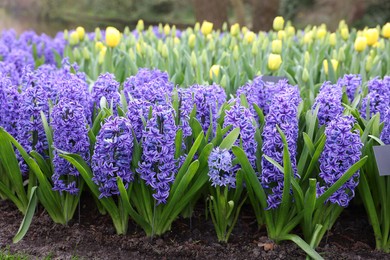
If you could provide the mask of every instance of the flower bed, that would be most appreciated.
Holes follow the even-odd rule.
[[[25,217],[13,241],[18,242],[26,234],[38,202],[46,210],[54,222],[66,225],[73,217],[83,193],[91,193],[100,212],[109,214],[117,234],[126,234],[130,218],[149,236],[160,236],[170,230],[178,216],[189,218],[199,200],[205,201],[219,241],[228,242],[243,205],[251,205],[259,228],[266,227],[268,237],[276,242],[292,240],[312,258],[322,258],[314,249],[358,191],[375,233],[377,249],[388,252],[390,225],[388,214],[390,177],[379,176],[371,147],[388,143],[388,111],[390,100],[390,63],[389,23],[381,29],[351,30],[342,21],[336,33],[329,33],[324,25],[297,32],[279,16],[274,23],[275,31],[255,33],[234,24],[230,30],[213,31],[210,22],[180,31],[165,25],[144,30],[142,20],[133,32],[127,29],[122,34],[114,28],[87,34],[82,27],[52,39],[29,32],[18,37],[11,31],[3,32],[0,41],[1,110],[0,115],[0,196],[13,202]],[[283,76],[270,80],[262,75]],[[298,236],[301,229],[303,237]]]

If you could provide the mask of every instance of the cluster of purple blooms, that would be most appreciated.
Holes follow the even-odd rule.
[[[271,103],[270,108],[265,120],[265,124],[262,135],[263,139],[262,152],[283,166],[283,143],[280,135],[277,129],[276,125],[282,130],[286,137],[291,161],[295,178],[299,178],[296,167],[297,146],[298,132],[298,106],[301,100],[298,88],[288,85],[288,87],[283,89],[281,92],[275,95]],[[284,174],[270,162],[264,158],[262,158],[262,171],[259,178],[263,187],[268,194],[267,201],[268,205],[267,209],[273,209],[278,207],[281,202],[284,185]],[[282,81],[277,84],[287,84]]]
[[[89,142],[87,126],[87,122],[84,113],[84,108],[78,103],[68,99],[64,98],[55,105],[51,114],[51,125],[53,132],[54,157],[53,159],[54,171],[52,178],[54,185],[53,189],[62,192],[67,192],[71,194],[77,194],[79,190],[76,184],[79,171],[66,160],[59,156],[57,149],[63,151],[78,154],[87,162],[89,162]]]
[[[210,179],[211,185],[212,187],[221,186],[225,186],[235,188],[236,182],[235,175],[235,171],[232,162],[232,155],[229,151],[225,149],[221,149],[217,147],[212,150],[209,156],[208,161],[209,170],[208,175]]]
[[[156,200],[158,204],[165,203],[169,195],[170,185],[174,181],[178,168],[177,161],[175,158],[175,139],[178,128],[175,124],[175,119],[174,110],[167,106],[158,105],[153,108],[152,117],[147,122],[146,126],[142,134],[142,144],[143,152],[141,162],[137,171],[146,184],[152,187],[155,192],[153,196]]]
[[[108,197],[119,194],[116,177],[120,177],[126,188],[130,182],[134,180],[134,173],[130,167],[132,159],[133,149],[133,139],[131,122],[127,118],[119,117],[109,117],[103,125],[97,137],[92,158],[93,181],[99,186],[100,195],[99,198]]]
[[[382,80],[375,78],[371,80],[367,83],[368,91],[369,91],[366,97],[363,98],[360,113],[363,118],[368,119],[377,113],[380,113],[380,120],[383,121],[387,110],[390,104],[390,76],[384,76],[386,77]]]
[[[101,74],[95,82],[92,88],[92,92],[91,96],[93,103],[94,101],[95,106],[99,107],[101,98],[103,97],[107,100],[109,107],[113,106],[113,109],[115,115],[117,105],[121,104],[120,103],[120,96],[119,89],[120,83],[115,80],[115,76],[113,74],[109,73],[103,73],[105,74]]]
[[[341,116],[332,120],[327,126],[325,130],[326,140],[325,146],[319,160],[320,164],[320,171],[319,176],[323,182],[322,184],[317,183],[317,196],[321,195],[331,186],[355,163],[360,159],[361,153],[361,149],[363,145],[360,140],[360,136],[358,132],[352,132],[354,122],[354,118],[350,116]],[[344,207],[348,206],[349,201],[354,197],[354,191],[358,184],[359,173],[357,172],[346,183],[330,196],[328,202]]]
[[[362,84],[362,79],[360,75],[358,74],[347,74],[343,76],[345,77],[339,79],[337,83],[337,85],[342,86],[340,87],[345,87],[345,91],[347,95],[350,102],[352,102],[354,99],[356,95],[356,94],[361,93],[362,89],[361,90]]]
[[[338,84],[333,85],[329,82],[325,82],[321,87],[319,93],[316,98],[312,108],[313,112],[318,106],[319,108],[318,113],[317,118],[318,116],[319,126],[325,125],[329,122],[335,118],[340,116],[343,112],[344,109],[341,102],[342,96],[342,87]]]
[[[387,145],[389,145],[390,143],[390,108],[388,108],[385,115],[384,122],[384,127],[381,133],[380,139]]]

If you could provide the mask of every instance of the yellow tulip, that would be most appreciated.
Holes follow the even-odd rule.
[[[278,16],[274,18],[273,23],[273,29],[276,31],[282,30],[284,27],[284,18],[282,16]]]
[[[230,29],[230,34],[233,36],[237,36],[240,32],[240,27],[238,23],[236,23],[232,25]]]
[[[196,43],[196,35],[192,33],[189,37],[188,42],[188,44],[190,48],[194,48],[194,47]]]
[[[83,56],[85,60],[89,60],[90,58],[90,53],[87,47],[85,46],[83,49],[82,54],[83,52]]]
[[[287,35],[290,36],[294,36],[295,34],[295,28],[292,26],[288,26],[286,29]]]
[[[286,34],[284,30],[280,30],[279,32],[278,30],[278,39],[281,40],[285,38],[286,38]]]
[[[309,73],[307,69],[308,68],[304,68],[302,75],[302,79],[305,83],[306,82],[310,79]]]
[[[104,46],[100,51],[99,54],[98,59],[98,63],[101,64],[104,62],[105,56],[107,49],[108,48]]]
[[[373,65],[373,57],[371,56],[367,56],[365,66],[365,70],[368,72],[372,69]]]
[[[201,31],[203,35],[207,35],[211,33],[213,28],[213,23],[207,21],[203,21],[201,28]]]
[[[177,45],[180,43],[180,39],[177,37],[175,37],[174,40],[174,44]]]
[[[334,59],[331,59],[331,63],[334,71],[336,71],[338,67],[338,61]],[[324,71],[327,76],[328,74],[328,62],[329,61],[325,60],[323,62]]]
[[[322,39],[326,36],[327,32],[326,28],[324,28],[320,27],[320,29],[319,27],[316,33],[316,38],[318,39]]]
[[[100,41],[102,37],[100,28],[98,27],[96,27],[95,30],[95,41]]]
[[[163,28],[163,30],[165,35],[169,35],[170,31],[171,30],[169,25],[167,23]]]
[[[273,40],[271,44],[271,47],[272,53],[279,54],[281,54],[282,50],[282,41],[280,40]]]
[[[305,34],[303,40],[304,43],[308,44],[312,43],[313,33],[314,32],[310,31],[306,33]]]
[[[141,32],[142,31],[144,30],[144,22],[141,18],[140,20],[138,20],[136,27],[137,31]]]
[[[335,46],[337,42],[337,40],[336,33],[331,33],[329,36],[329,43],[331,46]]]
[[[95,43],[95,48],[98,52],[99,51],[104,47],[104,44],[102,42],[98,41]]]
[[[79,37],[77,31],[74,31],[70,34],[69,39],[69,44],[71,45],[75,45],[79,43]]]
[[[355,50],[359,52],[360,52],[366,49],[367,45],[367,41],[366,37],[362,36],[358,36],[355,41],[354,46]]]
[[[76,31],[78,35],[80,41],[82,41],[84,39],[85,35],[85,29],[82,27],[80,26],[76,28]]]
[[[220,69],[220,65],[212,65],[212,67],[210,69],[209,73],[210,79],[213,79],[213,74],[216,77],[220,76],[219,75]]]
[[[382,29],[382,33],[383,37],[388,38],[390,38],[390,23],[386,23],[383,27]]]
[[[236,60],[237,61],[239,57],[239,52],[238,47],[236,44],[233,49],[233,56],[234,60]]]
[[[111,47],[115,47],[119,44],[121,36],[120,32],[114,27],[109,26],[109,27],[106,28],[106,33],[105,38],[107,46]]]
[[[377,41],[378,42],[379,37],[379,33],[377,29],[375,28],[371,28],[369,29],[365,32],[365,36],[367,40],[367,44],[370,46],[374,45]]]
[[[243,26],[241,30],[242,34],[244,34],[244,35],[250,30],[245,26]]]
[[[340,32],[341,36],[344,40],[347,40],[349,36],[349,31],[348,27],[343,27]]]
[[[67,29],[65,29],[63,34],[63,38],[64,40],[68,40],[69,38],[69,33]]]
[[[279,69],[282,63],[282,59],[280,55],[278,54],[274,54],[270,53],[268,57],[268,68],[273,71],[275,71]]]
[[[252,43],[254,40],[256,36],[256,34],[255,33],[251,31],[247,31],[244,36],[244,42],[248,43]]]

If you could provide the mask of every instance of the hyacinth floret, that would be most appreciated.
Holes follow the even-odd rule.
[[[224,120],[224,127],[231,125],[233,129],[238,127],[240,130],[240,138],[236,140],[235,145],[239,147],[241,142],[243,149],[247,156],[249,161],[254,169],[256,168],[256,157],[257,143],[255,139],[256,128],[254,123],[254,119],[253,115],[251,111],[240,104],[236,103],[230,109],[225,112],[226,114]]]
[[[380,115],[380,120],[381,122],[385,120],[386,110],[388,109],[390,100],[388,96],[377,91],[371,91],[373,92],[369,92],[367,96],[363,98],[362,103],[362,105],[360,111],[361,116],[367,120],[377,113],[381,114]]]
[[[127,189],[128,184],[134,180],[134,174],[130,167],[131,165],[133,150],[133,138],[131,122],[126,118],[112,116],[106,119],[97,137],[92,158],[93,181],[99,186],[100,195],[99,198],[108,197],[119,194],[116,177],[120,177]]]
[[[86,162],[89,162],[89,143],[87,123],[84,113],[84,109],[81,105],[74,101],[64,98],[55,105],[51,114],[51,122],[50,124],[53,130],[53,136],[54,156],[53,160],[54,170],[52,177],[54,184],[53,190],[63,192],[67,192],[71,194],[77,194],[79,190],[76,183],[76,177],[80,176],[76,168],[63,158],[59,156],[57,149],[63,151],[80,155]]]
[[[355,163],[360,160],[362,144],[359,133],[357,131],[353,132],[352,129],[355,121],[352,116],[340,116],[331,121],[327,126],[325,130],[326,140],[324,149],[319,159],[320,165],[320,171],[319,176],[322,180],[322,184],[318,184],[317,192],[317,196],[321,195],[330,187]],[[327,201],[328,202],[344,207],[348,206],[349,201],[353,198],[355,193],[354,191],[358,184],[359,172],[357,172],[333,194],[330,197]]]
[[[139,143],[142,137],[142,133],[144,129],[144,122],[148,121],[149,112],[152,106],[153,105],[149,102],[141,99],[136,99],[129,101],[128,106],[127,118],[129,119],[132,125],[132,128],[136,137]]]
[[[318,116],[319,126],[325,125],[336,117],[340,116],[343,112],[344,109],[341,102],[342,96],[342,88],[339,84],[334,85],[329,82],[324,82],[320,89],[320,91],[316,98],[312,108],[313,112],[318,106],[319,108],[318,113],[317,118]]]
[[[120,83],[115,80],[115,76],[113,74],[109,73],[105,73],[100,75],[94,84],[92,88],[92,99],[96,106],[99,106],[101,98],[105,97],[110,107],[112,103],[115,112],[116,110],[116,106],[121,103],[120,102],[120,98],[119,87]]]
[[[208,159],[209,170],[208,174],[210,182],[213,187],[220,186],[227,186],[235,189],[236,178],[235,177],[235,172],[236,172],[233,168],[232,161],[232,157],[231,153],[227,150],[216,147],[211,152]]]
[[[9,78],[0,72],[0,104],[2,104],[2,108],[0,111],[0,126],[4,127],[5,130],[13,136],[16,137],[17,133],[17,126],[19,118],[20,100],[20,95],[18,91],[16,86],[14,86]]]
[[[355,96],[356,93],[360,93],[361,92],[362,80],[361,76],[358,74],[347,74],[343,76],[345,77],[339,79],[337,83],[337,85],[342,86],[340,87],[345,87],[345,91],[347,95],[350,102],[351,102],[354,100]]]
[[[178,163],[175,157],[175,138],[178,127],[175,124],[174,110],[170,107],[166,106],[158,105],[153,108],[152,117],[148,120],[142,135],[142,147],[143,149],[142,160],[137,171],[146,184],[153,188],[155,192],[153,195],[158,204],[165,204],[169,195],[170,185],[174,181],[178,168]]]
[[[298,106],[301,100],[299,96],[299,91],[297,87],[290,86],[274,96],[268,115],[266,116],[264,129],[262,134],[263,138],[262,152],[283,166],[283,141],[277,129],[276,125],[282,130],[286,137],[293,171],[295,177],[299,178],[296,166],[297,144],[298,134],[298,120],[297,118]],[[276,209],[280,204],[283,191],[283,186],[284,174],[270,162],[263,157],[262,160],[262,172],[259,178],[268,195],[267,201],[268,205],[267,209]]]
[[[381,133],[380,139],[387,145],[389,145],[390,143],[390,108],[388,108],[385,115],[384,123],[384,127]]]

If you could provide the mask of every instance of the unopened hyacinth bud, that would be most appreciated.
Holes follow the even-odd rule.
[[[288,150],[290,156],[294,177],[298,178],[296,166],[297,145],[298,133],[298,106],[301,100],[299,96],[299,91],[297,87],[288,87],[275,95],[272,101],[269,114],[265,117],[265,124],[262,136],[263,136],[263,142],[262,149],[263,153],[276,161],[283,166],[283,144],[281,136],[277,130],[278,125],[287,138]],[[262,171],[259,177],[261,183],[267,194],[267,209],[275,209],[280,205],[284,186],[284,174],[275,166],[263,157],[262,160]]]
[[[342,90],[341,86],[337,84],[333,85],[329,82],[325,82],[321,87],[319,93],[316,98],[312,108],[312,112],[319,106],[318,115],[317,115],[319,122],[319,126],[325,125],[335,118],[341,115],[344,109],[343,108],[341,100],[342,98]]]
[[[53,130],[53,136],[54,156],[53,160],[54,172],[52,176],[53,184],[53,190],[63,192],[67,192],[73,195],[78,193],[77,180],[79,173],[76,168],[63,158],[59,156],[59,152],[55,149],[71,153],[78,154],[87,162],[89,162],[89,142],[87,125],[87,121],[84,114],[84,108],[78,103],[65,98],[64,98],[55,105],[51,114],[51,120],[50,124]]]
[[[233,168],[232,161],[232,155],[228,150],[217,147],[211,151],[208,160],[209,169],[208,173],[209,179],[212,187],[221,186],[225,186],[235,188],[236,181],[235,176],[235,172]]]
[[[349,116],[341,116],[333,119],[328,125],[325,130],[326,140],[324,149],[319,159],[320,165],[320,170],[319,177],[323,180],[317,184],[317,196],[321,195],[337,181],[338,181],[349,168],[360,159],[362,144],[358,131],[352,132],[354,121],[353,117]],[[348,206],[350,200],[354,197],[355,193],[354,191],[358,184],[359,172],[356,172],[353,176],[334,193],[329,198],[327,201],[333,204],[337,204],[342,207]]]
[[[121,39],[121,36],[119,30],[118,30],[114,27],[110,26],[106,28],[105,38],[107,46],[112,47],[116,47],[119,43]]]
[[[126,118],[118,117],[109,117],[102,126],[96,138],[96,142],[92,159],[93,180],[99,187],[100,194],[98,198],[108,197],[119,194],[116,177],[120,177],[126,187],[134,178],[134,174],[130,168],[132,159],[133,147],[132,123]]]
[[[345,77],[339,79],[337,84],[341,86],[341,87],[345,87],[345,91],[347,95],[350,102],[352,102],[354,99],[356,94],[361,92],[362,79],[360,75],[358,73],[357,75],[353,74],[347,74],[343,76]]]
[[[141,159],[142,159],[137,170],[141,178],[145,181],[146,185],[150,186],[155,192],[153,196],[157,203],[157,204],[165,204],[169,195],[171,182],[173,184],[178,168],[177,161],[175,158],[175,140],[177,128],[175,124],[174,110],[167,106],[161,106],[159,105],[154,107],[151,118],[147,122],[146,126],[142,134],[142,143],[143,153]]]
[[[92,101],[95,105],[97,109],[98,108],[100,103],[101,98],[104,96],[108,103],[109,108],[112,105],[114,109],[114,114],[116,114],[116,107],[120,102],[120,98],[119,87],[120,83],[115,80],[115,76],[113,74],[109,73],[105,73],[100,75],[93,85],[92,89],[91,98],[92,96]]]

